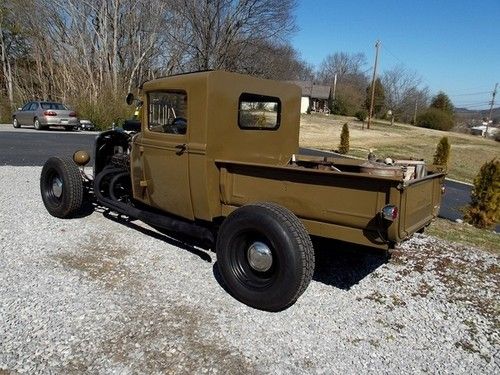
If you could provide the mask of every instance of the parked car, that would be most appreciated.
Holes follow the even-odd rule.
[[[79,122],[79,129],[82,130],[89,130],[87,131],[93,130],[95,126],[94,125],[90,120],[84,119],[80,119]]]
[[[55,102],[45,101],[32,101],[25,104],[24,106],[14,113],[12,119],[14,128],[18,128],[23,125],[29,125],[34,126],[36,130],[41,130],[51,126],[62,126],[69,130],[76,130],[79,125],[79,121],[76,112],[69,109],[63,104]]]

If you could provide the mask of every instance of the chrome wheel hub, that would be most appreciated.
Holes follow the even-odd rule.
[[[55,176],[52,181],[52,189],[53,193],[56,198],[60,198],[62,196],[63,184],[63,183],[60,177],[59,176]]]
[[[247,258],[250,265],[253,269],[259,272],[266,272],[271,268],[273,261],[272,253],[269,247],[265,244],[261,242],[253,242],[250,246],[247,251]]]

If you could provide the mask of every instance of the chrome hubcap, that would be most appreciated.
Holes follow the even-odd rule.
[[[55,176],[52,181],[52,190],[55,197],[59,198],[62,196],[63,184],[63,183],[59,176]]]
[[[265,244],[261,242],[254,242],[248,249],[247,254],[247,258],[250,265],[253,269],[259,272],[264,272],[268,271],[271,267],[273,262],[272,253],[269,247]]]

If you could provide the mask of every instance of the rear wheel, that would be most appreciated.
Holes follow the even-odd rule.
[[[41,125],[39,120],[37,119],[35,119],[34,122],[34,128],[37,130],[42,130],[43,128],[43,126]]]
[[[67,218],[73,216],[80,210],[83,200],[83,184],[81,175],[78,167],[71,158],[51,157],[46,162],[43,167],[40,180],[40,186],[42,199],[47,210],[51,215],[61,218]]]
[[[310,238],[301,221],[289,210],[276,204],[270,203],[257,203],[239,208],[227,217],[220,228],[217,241],[217,261],[220,272],[225,283],[232,294],[238,299],[249,306],[270,311],[279,311],[293,304],[309,285],[314,269],[314,252]]]
[[[20,128],[20,125],[17,119],[17,118],[14,117],[13,120],[13,127],[16,128]]]

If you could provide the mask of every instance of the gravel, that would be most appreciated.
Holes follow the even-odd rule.
[[[395,250],[390,259],[378,251],[327,241],[316,241],[318,266],[312,283],[295,305],[280,313],[269,313],[252,309],[236,301],[221,286],[214,253],[202,250],[159,233],[139,222],[127,222],[100,209],[76,219],[62,220],[50,216],[43,207],[38,186],[40,167],[0,167],[0,374],[29,373],[153,374],[158,373],[200,374],[251,373],[299,374],[310,373],[410,373],[498,374],[500,370],[499,258],[495,255],[419,234]]]

